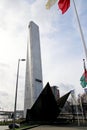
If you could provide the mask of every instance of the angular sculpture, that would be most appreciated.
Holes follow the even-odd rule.
[[[63,107],[70,93],[70,92],[66,94],[62,97],[57,100],[59,101],[56,101],[51,89],[50,85],[49,84],[48,82],[47,84],[37,99],[31,108],[32,109],[28,109],[27,111],[26,120],[29,121],[27,120],[40,121],[52,121],[56,119],[57,119],[57,118]]]

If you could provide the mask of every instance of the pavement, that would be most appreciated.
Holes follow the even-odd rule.
[[[62,126],[64,127],[60,126],[55,126],[45,125],[41,125],[43,126],[39,126],[27,129],[28,130],[87,130],[87,127],[79,127],[77,126],[78,127],[71,126],[73,127],[67,126],[68,127]],[[9,130],[8,126],[0,126],[0,130]]]
[[[8,126],[0,126],[0,130],[8,130]]]
[[[56,126],[49,126],[43,125],[45,126],[40,126],[29,129],[26,130],[87,130],[87,127],[77,127],[79,126],[75,127],[74,126],[72,127],[64,127],[60,126],[62,127]]]

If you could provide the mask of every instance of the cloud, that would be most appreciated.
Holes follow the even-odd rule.
[[[82,60],[84,56],[81,39],[79,34],[76,20],[72,5],[66,14],[62,15],[58,8],[56,4],[49,10],[46,10],[45,7],[46,1],[42,0],[43,1],[31,0],[1,0],[0,3],[0,57],[0,91],[5,92],[6,92],[8,97],[8,101],[6,100],[5,105],[3,102],[4,108],[7,103],[11,104],[9,109],[13,109],[14,105],[15,86],[16,82],[16,77],[18,61],[19,58],[26,58],[27,43],[28,31],[28,25],[31,20],[35,22],[39,27],[40,32],[41,50],[42,61],[43,77],[44,86],[49,81],[51,85],[58,85],[60,89],[61,95],[63,90],[64,91],[68,91],[68,89],[66,90],[67,86],[71,89],[69,86],[76,88],[77,91],[79,87],[79,92],[83,91],[82,90],[79,79],[83,72],[83,65]],[[25,78],[25,63],[20,62],[20,67],[19,83],[18,98],[18,109],[23,109],[24,88]],[[76,3],[77,8],[80,16],[82,27],[84,31],[84,35],[86,40],[86,35],[87,31],[86,26],[86,20],[85,20],[87,16],[86,14],[87,4],[84,5],[83,1],[81,0],[82,1],[77,0]],[[2,97],[2,101],[5,101],[5,99],[3,95]],[[21,96],[22,98],[22,102],[20,102]]]
[[[12,98],[13,100],[12,95],[9,95],[8,93],[4,91],[0,91],[0,110],[9,110],[7,111],[12,110],[13,105],[13,101]]]

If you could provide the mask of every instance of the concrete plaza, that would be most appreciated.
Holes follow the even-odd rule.
[[[45,125],[42,125],[44,126],[40,126],[29,129],[30,130],[87,130],[87,127],[77,127],[79,126],[75,127],[74,126],[72,127],[67,127],[57,126],[53,126],[47,125],[49,126]]]
[[[8,128],[8,126],[0,126],[0,130],[7,130]]]
[[[87,127],[83,127],[81,126],[82,127],[75,126],[71,126],[73,127],[69,126],[64,127],[66,126],[56,126],[46,125],[42,125],[40,126],[39,126],[27,129],[28,130],[87,130]],[[9,130],[8,126],[0,126],[0,130]],[[21,130],[21,129],[20,128],[20,130]]]

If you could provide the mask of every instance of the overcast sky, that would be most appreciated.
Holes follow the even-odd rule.
[[[43,81],[44,87],[48,81],[50,85],[54,85],[59,86],[60,91],[61,95],[62,95],[72,89],[75,89],[77,94],[79,93],[83,93],[83,89],[80,84],[80,77],[82,76],[83,70],[83,58],[85,58],[85,56],[83,46],[80,35],[76,18],[73,5],[72,0],[71,1],[71,5],[68,11],[63,15],[62,15],[60,10],[58,9],[57,2],[50,10],[46,10],[45,5],[47,1],[48,0],[0,0],[0,109],[3,110],[13,110],[14,106],[14,98],[16,83],[16,78],[18,59],[21,58],[26,58],[27,43],[28,31],[28,26],[30,21],[34,21],[39,27],[40,32],[41,54],[42,59]],[[86,43],[87,43],[87,0],[75,0],[83,32]],[[18,97],[18,102],[17,109],[23,109],[24,97],[24,92],[25,72],[26,62],[22,61],[20,63],[20,67]]]

